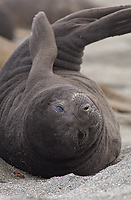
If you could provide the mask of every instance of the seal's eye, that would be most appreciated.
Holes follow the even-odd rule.
[[[55,106],[55,110],[57,113],[64,114],[66,113],[64,109],[63,105],[59,104],[56,104]]]

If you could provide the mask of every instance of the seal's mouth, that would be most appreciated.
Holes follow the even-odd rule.
[[[86,137],[87,133],[85,131],[77,130],[77,134],[78,142],[79,146],[82,147],[82,144],[84,140]]]

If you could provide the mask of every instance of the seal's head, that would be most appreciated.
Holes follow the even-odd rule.
[[[102,117],[101,112],[97,103],[95,99],[90,97],[86,93],[66,87],[58,88],[52,90],[48,90],[48,94],[45,95],[45,91],[40,93],[37,97],[34,98],[29,107],[28,113],[26,121],[26,127],[28,127],[27,133],[30,134],[30,138],[40,139],[41,146],[37,143],[38,149],[40,146],[40,151],[42,150],[41,154],[45,154],[46,150],[41,149],[45,147],[44,142],[49,147],[55,151],[51,150],[51,156],[49,153],[49,149],[47,149],[46,155],[52,157],[63,158],[68,157],[76,153],[74,151],[86,146],[86,148],[90,146],[95,141],[99,134],[101,129],[101,123]],[[65,151],[67,147],[68,151]],[[61,151],[58,150],[61,149]]]
[[[46,172],[46,177],[72,172],[72,169],[77,170],[79,166],[85,159],[88,154],[84,154],[95,144],[101,133],[103,123],[102,115],[98,105],[94,97],[89,95],[84,92],[78,91],[78,89],[70,88],[65,86],[51,89],[47,91],[42,92],[33,99],[29,105],[25,119],[25,126],[24,130],[32,147],[38,153],[40,157],[44,159],[45,163],[49,162],[53,168],[53,172],[48,169],[48,172]],[[77,160],[74,163],[73,159]],[[60,166],[63,167],[61,170]],[[83,175],[85,173],[83,170]]]

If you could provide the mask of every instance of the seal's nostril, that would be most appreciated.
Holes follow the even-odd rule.
[[[83,110],[85,111],[89,110],[90,106],[91,105],[87,104],[83,106]]]
[[[82,109],[87,110],[89,109],[89,106],[87,106]]]

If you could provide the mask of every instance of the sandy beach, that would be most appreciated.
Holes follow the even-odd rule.
[[[119,157],[121,161],[114,165],[108,167],[97,174],[93,176],[87,176],[83,177],[72,174],[66,175],[62,177],[55,177],[48,179],[44,179],[32,176],[25,173],[12,167],[6,163],[1,159],[0,162],[0,191],[1,195],[0,196],[0,200],[6,199],[15,200],[38,199],[45,199],[43,200],[52,199],[71,199],[75,200],[79,199],[86,200],[86,199],[93,200],[102,199],[104,200],[117,199],[121,200],[126,199],[130,200],[131,194],[131,147],[127,147],[122,150],[121,156]],[[14,172],[18,172],[21,174],[21,178],[14,175]]]
[[[70,174],[60,177],[54,177],[49,179],[45,179],[38,177],[33,176],[26,173],[9,165],[5,161],[0,158],[0,200],[26,200],[30,199],[39,200],[41,199],[46,200],[52,199],[54,200],[58,199],[65,200],[79,200],[77,199],[86,200],[124,200],[122,199],[131,200],[131,113],[121,113],[115,111],[115,114],[120,124],[121,133],[122,141],[122,149],[121,153],[116,162],[112,165],[101,171],[97,174],[93,176],[87,176],[83,177]],[[95,81],[104,85],[112,90],[117,93],[126,97],[131,98],[131,33],[123,36],[112,38],[107,39],[96,43],[86,47],[81,71],[87,76]],[[108,6],[126,4],[131,4],[131,0],[121,0],[117,1],[111,0],[108,3],[103,0],[94,0],[94,2],[98,3],[103,6]]]

